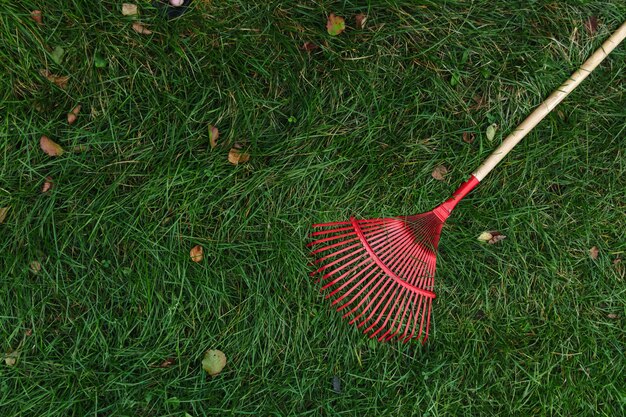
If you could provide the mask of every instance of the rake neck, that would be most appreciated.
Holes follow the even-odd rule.
[[[442,222],[446,220],[450,215],[455,206],[472,190],[479,184],[479,180],[473,175],[465,182],[453,193],[452,197],[437,207],[433,211]]]

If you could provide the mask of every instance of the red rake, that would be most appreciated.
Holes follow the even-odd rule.
[[[327,291],[326,299],[332,298],[332,305],[348,319],[371,338],[375,337],[380,341],[399,340],[406,342],[412,339],[427,341],[434,291],[434,280],[438,243],[443,225],[456,205],[503,159],[505,155],[594,70],[597,66],[626,36],[626,21],[568,80],[555,91],[520,124],[465,182],[453,193],[452,197],[431,211],[413,216],[359,220],[352,218],[348,221],[312,225],[317,230],[311,234],[318,239],[307,245],[315,248],[312,253],[317,258],[314,263],[321,266],[310,275],[321,275],[322,291]]]

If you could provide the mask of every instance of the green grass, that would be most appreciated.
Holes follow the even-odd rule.
[[[0,207],[12,207],[0,229],[0,350],[21,353],[14,367],[0,361],[0,415],[5,416],[338,416],[548,415],[555,416],[624,415],[626,407],[625,319],[626,315],[625,263],[626,241],[626,45],[622,45],[515,150],[455,211],[442,235],[431,335],[428,344],[379,344],[368,340],[331,310],[308,275],[307,237],[312,223],[358,217],[402,215],[425,211],[444,200],[524,117],[579,66],[626,17],[623,1],[363,2],[197,1],[185,17],[168,23],[143,4],[141,18],[156,33],[148,36],[133,32],[117,1],[3,1],[0,13]],[[223,373],[212,379],[201,370],[201,359],[206,349],[221,349],[229,359]],[[82,145],[86,149],[51,159],[38,148],[44,133],[68,150]],[[334,39],[326,34],[325,21],[330,11],[347,18],[348,30]],[[251,155],[250,163],[234,167],[226,159],[233,142],[244,143]],[[42,67],[71,79],[62,91],[38,75]],[[494,228],[509,237],[497,245],[482,245],[475,237]],[[222,146],[212,151],[208,144],[207,124],[219,126]],[[68,127],[64,115],[79,102],[84,106],[77,122]],[[202,244],[206,257],[199,265],[189,260],[189,249]],[[430,174],[439,163],[450,168],[445,181],[435,181]],[[48,53],[57,45],[67,50],[62,64],[55,64]],[[583,24],[589,16],[598,16],[598,31],[590,35]],[[39,28],[29,17],[32,9],[42,9],[45,24]],[[494,142],[488,142],[484,132],[491,122],[500,125]],[[354,14],[368,14],[366,29],[355,29]],[[44,195],[40,190],[46,176],[54,178],[54,190]],[[300,49],[307,40],[321,46],[311,54]],[[94,67],[95,54],[107,57],[107,68]],[[332,376],[340,377],[343,392],[333,393]],[[462,141],[463,131],[476,133],[472,145]],[[43,265],[38,275],[28,271],[35,259]],[[177,361],[168,368],[157,367],[170,356]],[[587,253],[593,245],[600,250],[596,261]]]

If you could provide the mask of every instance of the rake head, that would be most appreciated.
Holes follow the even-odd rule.
[[[404,217],[358,220],[352,217],[350,221],[316,224],[312,236],[317,239],[307,245],[314,248],[312,253],[316,258],[314,264],[319,267],[311,275],[318,275],[327,299],[332,299],[331,303],[350,323],[355,325],[371,338],[375,337],[380,341],[399,340],[407,343],[411,339],[427,341],[432,306],[437,249],[443,224],[455,206],[478,182],[473,177],[455,192],[453,197],[430,212]]]

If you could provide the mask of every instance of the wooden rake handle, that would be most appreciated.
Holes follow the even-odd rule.
[[[624,22],[582,65],[570,78],[557,89],[526,118],[513,132],[508,135],[500,145],[472,174],[478,181],[482,180],[517,144],[567,96],[610,54],[613,49],[619,45],[626,36],[626,22]]]

